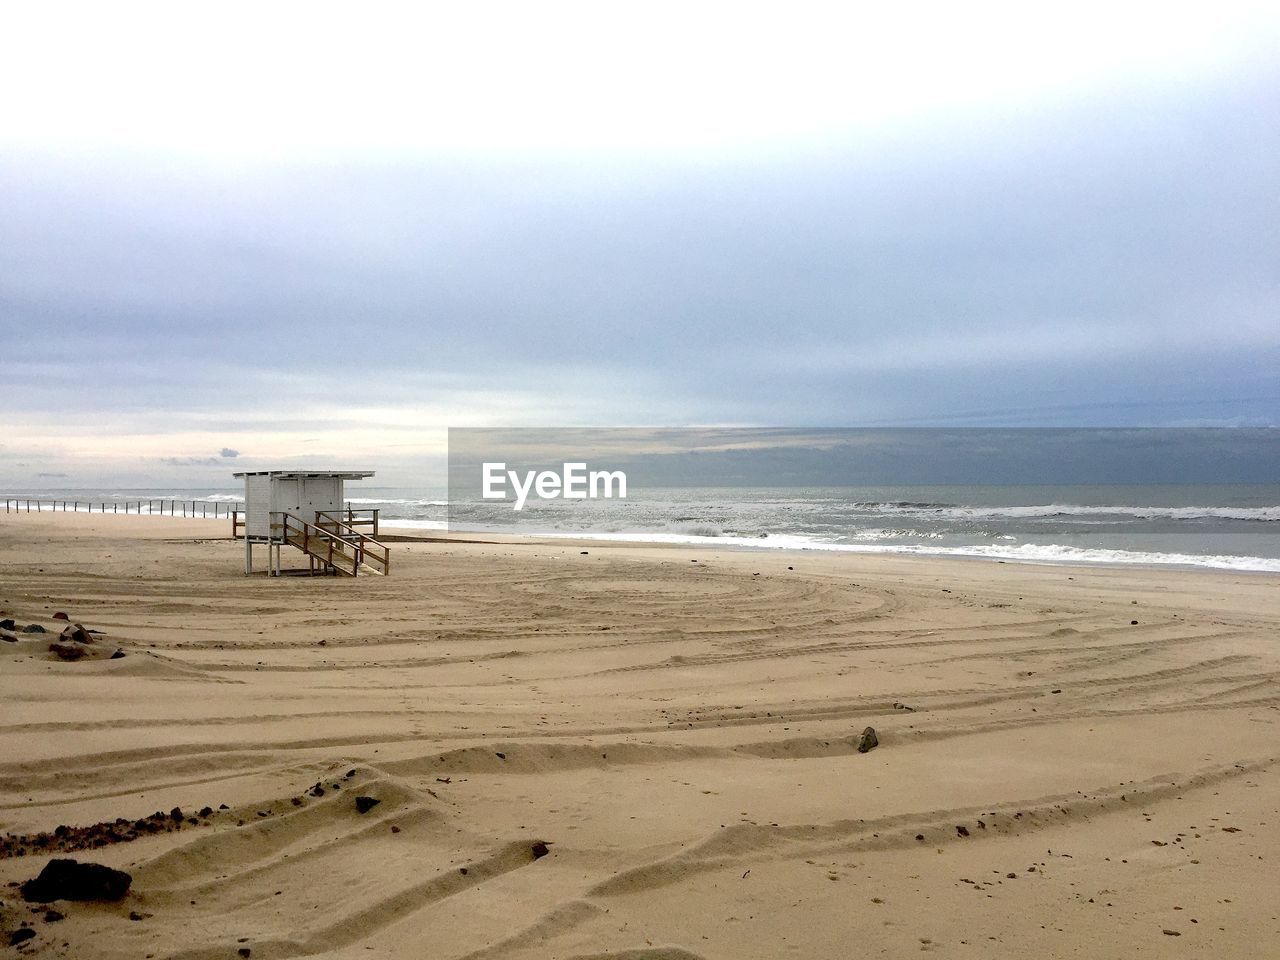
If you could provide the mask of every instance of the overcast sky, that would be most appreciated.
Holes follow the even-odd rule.
[[[21,4],[0,14],[0,445],[0,487],[229,483],[230,470],[302,464],[370,467],[386,482],[409,483],[440,454],[448,425],[1277,425],[1280,407],[1280,8],[1268,3],[939,5],[649,4],[249,5]]]

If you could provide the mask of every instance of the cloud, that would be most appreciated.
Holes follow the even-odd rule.
[[[69,477],[69,474],[60,472],[40,472],[35,475],[39,478],[55,478],[64,479]]]
[[[146,147],[173,134],[166,108],[129,126],[85,99],[71,72],[61,76],[82,110],[130,141],[121,150],[34,99],[23,110],[49,119],[45,133],[0,151],[0,328],[42,334],[7,338],[6,363],[25,386],[3,400],[10,457],[95,478],[118,475],[224,482],[235,458],[271,466],[311,455],[323,467],[345,458],[413,483],[416,457],[439,455],[445,427],[547,425],[1147,425],[1279,422],[1280,198],[1275,189],[1280,75],[1255,57],[1276,31],[1206,29],[1186,19],[1139,16],[1121,30],[1096,30],[1086,17],[1067,26],[1118,66],[1155,56],[1163,65],[1139,84],[1096,74],[1074,42],[1009,19],[1022,44],[976,24],[968,32],[1015,63],[990,60],[944,30],[889,75],[868,60],[868,83],[811,83],[790,66],[859,63],[778,42],[780,61],[724,42],[680,62],[699,77],[624,71],[633,93],[603,120],[646,144],[608,157],[561,142],[555,150],[444,149],[431,122],[365,130],[334,122],[329,99],[318,94],[288,111],[350,138],[338,153],[278,120],[269,77],[246,80],[240,96],[262,114],[238,146],[268,151],[233,164]],[[488,75],[494,97],[522,116],[530,105],[579,104],[557,120],[590,133],[586,100],[512,92],[499,71]],[[958,112],[905,109],[981,74],[1007,84],[1006,96],[985,100],[972,88]],[[712,84],[718,50],[738,50],[772,100]],[[647,93],[656,81],[689,107],[693,141],[644,126],[644,117],[668,116]],[[445,97],[458,110],[453,134],[515,131],[505,119]],[[231,141],[197,101],[183,116],[188,140]],[[802,107],[832,120],[821,139],[792,137],[783,119]],[[835,108],[852,101],[898,104],[889,122],[861,125]],[[371,134],[427,131],[400,151]],[[54,126],[91,152],[54,150]],[[936,45],[949,59],[916,78],[913,62],[931,63]],[[764,110],[768,143],[744,143]],[[74,355],[81,376],[67,381],[57,359]],[[349,92],[341,103],[365,116],[368,99]],[[812,32],[843,51],[847,31]],[[522,129],[538,140],[558,128],[534,122]],[[561,63],[535,43],[521,55]],[[661,36],[695,37],[650,20]],[[99,44],[92,55],[120,58],[117,47]]]

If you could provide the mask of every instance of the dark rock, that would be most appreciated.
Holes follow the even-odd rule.
[[[13,631],[17,629],[15,620],[11,618],[8,618],[0,620],[0,629]]]
[[[238,956],[242,958],[249,958],[251,955],[251,949],[246,947],[238,948]]]
[[[506,760],[506,754],[502,752],[495,752],[496,757],[502,760]]]
[[[869,726],[864,729],[859,739],[857,749],[859,753],[866,753],[878,746],[879,742],[875,729]]]
[[[43,634],[48,632],[41,624],[28,624],[22,628],[22,633],[39,634]]]
[[[208,806],[204,806],[199,812],[199,816],[206,818],[210,817],[214,812],[212,808]]]
[[[74,641],[86,644],[92,644],[94,641],[90,633],[80,624],[73,624],[63,629],[61,635],[61,639],[65,641]]]
[[[360,814],[366,813],[381,802],[379,799],[368,796],[356,796],[355,803],[357,809]]]
[[[539,859],[549,854],[549,847],[544,841],[535,841],[530,848],[534,859]]]
[[[180,807],[175,807],[170,811],[169,816],[172,821],[182,821],[185,815],[184,814]]]
[[[16,633],[5,629],[0,629],[0,640],[12,643],[16,643],[19,639]]]
[[[48,862],[37,878],[22,883],[21,892],[25,901],[45,903],[60,899],[69,900],[120,900],[127,893],[132,881],[130,874],[97,863],[83,863],[70,859],[53,859]]]
[[[55,654],[61,659],[67,661],[75,661],[81,659],[89,652],[83,644],[67,641],[53,641],[49,647],[49,651]]]
[[[65,919],[64,914],[55,910],[47,910],[43,916],[44,921],[48,923],[58,922]]]
[[[957,825],[956,828],[957,834],[962,837],[968,837],[970,834],[966,826],[962,825]]]
[[[69,616],[64,612],[59,611],[53,614],[52,619],[56,620],[69,621]]]
[[[117,648],[110,656],[109,659],[120,659],[125,657],[126,655],[125,651],[121,648]]]
[[[9,942],[10,946],[15,946],[32,939],[36,936],[36,931],[29,927],[22,927],[10,933]]]

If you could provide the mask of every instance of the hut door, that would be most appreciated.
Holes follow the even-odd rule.
[[[300,481],[291,479],[281,479],[276,481],[275,511],[287,512],[301,517],[305,520],[310,519],[301,513],[300,506]]]

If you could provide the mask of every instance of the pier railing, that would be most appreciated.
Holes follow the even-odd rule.
[[[127,514],[203,518],[231,517],[236,511],[243,513],[244,504],[233,502],[170,499],[151,499],[99,501],[60,499],[18,498],[6,497],[4,501],[4,513],[56,512],[81,512],[111,514]]]

